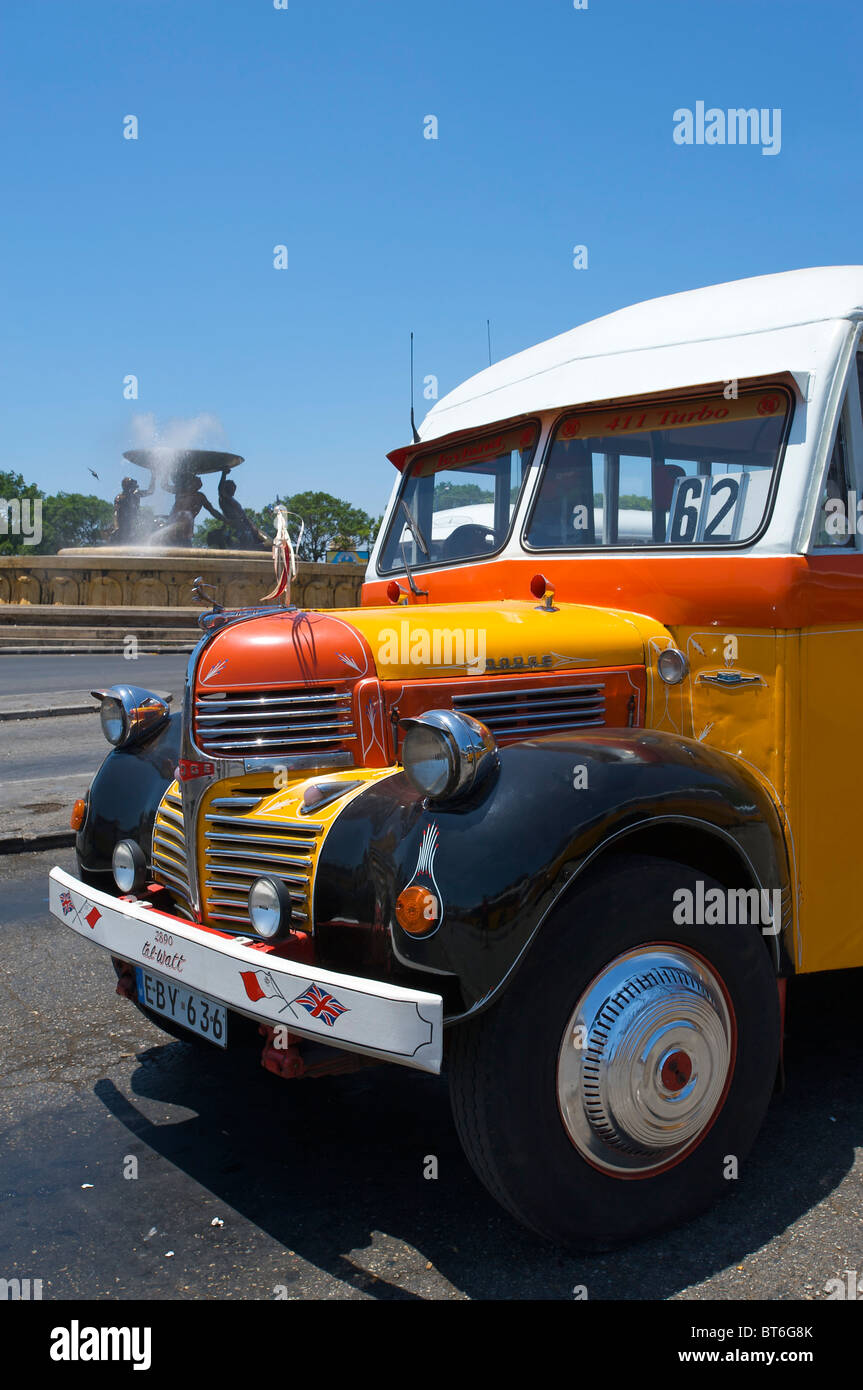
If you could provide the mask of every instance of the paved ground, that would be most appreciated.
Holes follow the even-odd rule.
[[[78,699],[84,692],[116,683],[132,684],[173,695],[175,709],[181,704],[186,661],[182,656],[140,658],[134,662],[103,654],[97,656],[63,657],[61,663],[51,657],[3,657],[0,667],[0,847],[70,835],[69,817],[73,801],[84,793],[109,748],[102,734],[96,701]],[[65,699],[87,712],[57,717],[11,719],[6,716],[18,706],[29,715],[41,697],[49,705]]]
[[[561,1254],[520,1229],[489,1199],[462,1157],[449,1115],[445,1081],[384,1066],[339,1079],[282,1082],[261,1071],[255,1054],[236,1058],[178,1043],[158,1031],[113,992],[113,972],[104,954],[61,927],[47,914],[45,876],[53,861],[72,867],[69,851],[0,858],[0,1244],[0,1277],[42,1278],[45,1297],[269,1299],[283,1285],[290,1299],[571,1299],[573,1287],[585,1284],[590,1299],[824,1299],[824,1282],[850,1268],[863,1272],[863,1043],[857,1023],[863,972],[795,984],[790,991],[789,1089],[774,1101],[757,1149],[723,1204],[687,1228],[615,1254],[586,1258]],[[423,1179],[424,1159],[438,1156],[439,1179]]]
[[[141,656],[135,661],[127,660],[120,654],[64,655],[59,659],[54,655],[3,656],[0,666],[0,695],[25,694],[62,689],[81,690],[116,683],[135,684],[149,689],[173,692],[176,702],[182,694],[185,672],[188,658],[181,654]]]

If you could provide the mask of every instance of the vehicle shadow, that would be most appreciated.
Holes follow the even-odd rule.
[[[524,1230],[487,1195],[462,1155],[449,1110],[445,1080],[384,1066],[338,1078],[284,1082],[262,1071],[254,1053],[225,1056],[174,1042],[141,1054],[129,1097],[105,1079],[94,1088],[101,1102],[135,1136],[278,1242],[324,1272],[377,1299],[413,1299],[423,1296],[360,1268],[349,1253],[367,1248],[378,1231],[412,1247],[463,1295],[475,1299],[568,1299],[582,1285],[590,1299],[665,1299],[734,1265],[785,1230],[840,1183],[853,1164],[855,1148],[863,1144],[863,1043],[854,1026],[863,970],[793,982],[789,989],[788,1090],[775,1097],[756,1147],[723,1202],[688,1226],[611,1253],[590,1257],[560,1251]],[[153,1124],[135,1103],[134,1096],[193,1109],[194,1118]],[[424,1178],[430,1156],[437,1159],[437,1179]],[[801,1291],[788,1284],[775,1296],[802,1297]]]

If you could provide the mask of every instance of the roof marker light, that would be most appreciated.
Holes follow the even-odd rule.
[[[535,598],[542,599],[543,603],[538,606],[539,611],[555,612],[554,601],[554,587],[542,573],[536,573],[530,581],[530,592]]]

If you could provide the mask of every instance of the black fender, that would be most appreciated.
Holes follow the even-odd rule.
[[[90,785],[85,821],[76,838],[76,848],[80,867],[89,874],[110,874],[113,849],[119,839],[130,838],[138,843],[149,861],[154,817],[164,792],[174,779],[180,755],[181,714],[177,711],[148,741],[125,748],[113,748],[104,760]]]
[[[576,893],[578,877],[605,851],[630,849],[688,862],[730,886],[781,891],[783,932],[790,931],[791,879],[781,819],[771,798],[746,765],[692,740],[655,731],[628,729],[535,738],[500,749],[500,768],[468,801],[448,806],[425,804],[402,772],[378,782],[350,802],[327,835],[318,862],[313,910],[319,963],[336,969],[418,983],[443,993],[449,1018],[484,1008],[503,986],[563,894]],[[395,899],[416,873],[423,834],[431,822],[438,832],[433,870],[442,906],[440,925],[426,937],[409,936],[395,921]],[[790,973],[793,966],[783,937],[764,937],[778,973]]]

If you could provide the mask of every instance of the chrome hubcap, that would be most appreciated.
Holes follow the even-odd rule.
[[[559,1052],[557,1074],[558,1105],[570,1139],[588,1161],[617,1175],[641,1175],[671,1162],[709,1126],[725,1090],[733,1060],[733,1030],[729,1010],[718,979],[700,958],[678,946],[653,946],[629,951],[609,964],[585,990],[567,1024]]]

